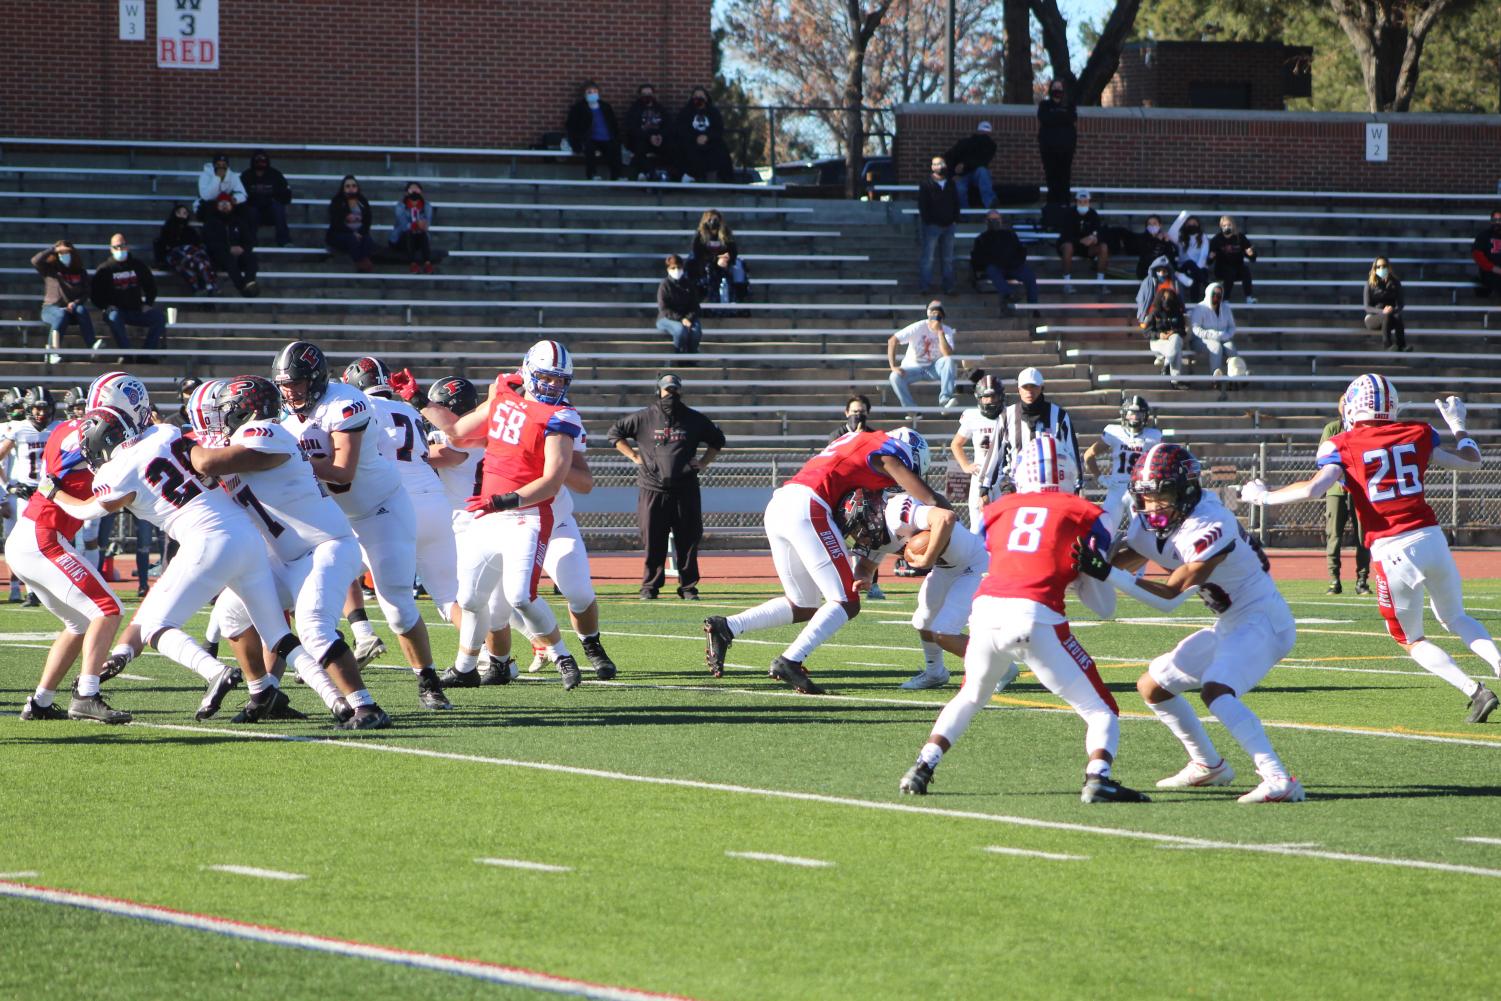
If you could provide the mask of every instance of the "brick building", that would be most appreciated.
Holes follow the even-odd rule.
[[[1136,41],[1124,45],[1119,66],[1101,98],[1104,107],[1160,107],[1259,110],[1284,110],[1288,98],[1311,97],[1312,48],[1265,42]]]
[[[0,66],[0,110],[5,134],[73,138],[193,139],[287,143],[403,144],[502,147],[530,145],[543,131],[559,129],[582,81],[593,78],[622,115],[640,82],[654,82],[664,103],[674,112],[693,86],[709,83],[711,74],[710,0],[554,0],[545,4],[487,0],[140,0],[134,5],[143,24],[142,40],[123,41],[120,0],[9,4],[7,57]],[[217,11],[217,69],[159,68],[157,10]]]

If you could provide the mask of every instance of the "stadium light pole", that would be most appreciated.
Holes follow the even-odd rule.
[[[946,0],[945,7],[945,103],[954,104],[956,99],[955,74],[956,21],[956,7],[955,0]]]

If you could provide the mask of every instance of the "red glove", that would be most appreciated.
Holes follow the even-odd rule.
[[[489,513],[514,509],[519,506],[519,495],[513,491],[505,494],[496,494],[470,497],[466,505],[466,509],[480,516]]]
[[[428,402],[426,395],[408,368],[391,374],[389,381],[392,389],[401,399],[410,403],[419,410],[426,406]]]

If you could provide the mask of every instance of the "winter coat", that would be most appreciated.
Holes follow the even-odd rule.
[[[1039,103],[1037,115],[1039,122],[1038,142],[1041,152],[1072,152],[1077,144],[1077,113],[1075,107],[1066,100],[1059,104],[1055,104],[1048,98]]]
[[[956,183],[952,177],[945,178],[942,187],[929,175],[919,183],[918,196],[919,217],[924,225],[951,226],[957,222],[960,216],[960,205]]]
[[[206,213],[221,193],[230,193],[237,207],[246,203],[248,196],[246,188],[240,176],[227,169],[222,179],[215,174],[213,164],[206,162],[198,178],[199,209]]]

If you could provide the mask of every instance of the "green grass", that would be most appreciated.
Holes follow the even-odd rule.
[[[41,611],[0,609],[1,872],[36,871],[30,882],[340,938],[529,968],[561,976],[702,998],[1289,997],[1495,997],[1501,978],[1485,955],[1501,902],[1501,878],[1308,855],[1308,851],[1501,870],[1501,848],[1457,839],[1501,836],[1501,727],[1465,725],[1463,697],[1416,667],[1386,637],[1372,599],[1326,598],[1317,583],[1284,586],[1302,625],[1295,653],[1247,701],[1270,725],[1271,740],[1310,791],[1306,805],[1245,808],[1233,800],[1254,782],[1250,764],[1217,723],[1210,730],[1241,774],[1233,789],[1160,793],[1150,805],[1080,805],[1083,724],[1024,674],[945,759],[929,797],[903,800],[894,791],[950,689],[909,694],[895,687],[921,665],[909,625],[913,588],[897,583],[808,663],[836,698],[798,697],[763,675],[792,628],[737,640],[726,679],[711,681],[702,666],[701,616],[761,600],[766,589],[711,587],[699,605],[613,594],[603,600],[607,645],[622,669],[619,682],[564,693],[551,674],[503,687],[455,691],[453,714],[420,713],[408,673],[371,671],[372,690],[398,721],[391,731],[345,736],[319,721],[249,730],[310,740],[250,740],[224,721],[192,722],[202,685],[174,663],[147,655],[129,669],[154,680],[112,682],[112,701],[146,726],[20,723],[13,715],[35,682],[45,647],[53,622]],[[0,997],[520,997],[528,993],[441,974],[240,941],[68,908],[0,898]],[[1193,629],[1123,600],[1120,613],[1143,621],[1081,625],[1077,632],[1126,712],[1116,775],[1144,788],[1182,765],[1182,750],[1133,693],[1142,665]],[[1466,593],[1478,618],[1501,625],[1501,585],[1472,581]],[[294,871],[308,879],[278,883],[206,870],[223,862]],[[833,862],[821,869],[726,857],[727,851],[764,852]],[[484,856],[570,866],[564,874],[475,865]],[[1072,861],[990,854],[987,845],[1087,857]],[[1485,667],[1453,640],[1435,636],[1475,676]],[[433,626],[440,664],[454,651],[453,628]],[[1228,845],[1300,845],[1288,854],[1236,850]],[[292,685],[293,701],[311,713],[316,696]],[[1174,838],[1195,838],[1221,846],[1162,847]]]

